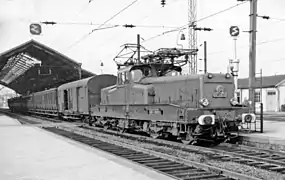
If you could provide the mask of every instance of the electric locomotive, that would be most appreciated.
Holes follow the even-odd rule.
[[[230,73],[222,74],[215,74],[211,73],[191,75],[181,75],[182,68],[189,60],[189,56],[196,52],[192,50],[163,48],[153,53],[142,57],[143,62],[130,58],[129,60],[122,64],[118,64],[117,84],[101,89],[101,104],[91,108],[91,112],[94,119],[91,124],[114,129],[144,132],[155,138],[161,137],[165,138],[170,137],[176,137],[186,144],[192,144],[198,141],[211,141],[215,142],[229,139],[232,133],[238,132],[238,127],[243,120],[251,121],[256,117],[252,114],[246,113],[248,108],[241,106],[234,97],[234,80]]]

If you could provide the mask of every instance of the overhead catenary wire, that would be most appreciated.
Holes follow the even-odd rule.
[[[220,14],[230,10],[239,6],[247,2],[242,2],[240,3],[239,3],[233,6],[231,6],[227,8],[217,12],[209,15],[198,20],[195,22],[199,22],[212,17]],[[178,28],[173,29],[168,31],[163,32],[148,39],[147,39],[144,41],[143,42],[149,41],[164,35],[167,34],[174,32],[183,30],[187,28],[188,26],[188,24],[181,26]]]
[[[154,12],[157,12],[157,7],[156,8],[152,8],[147,14],[147,15],[144,16],[136,21],[135,24],[139,23],[144,20],[151,16]],[[107,40],[99,45],[99,47],[101,47],[108,43],[110,40],[116,40],[114,39],[122,38],[122,36],[117,36],[117,33],[116,35],[111,37]],[[174,0],[170,2],[169,1],[168,5],[174,3],[174,2],[178,2],[178,0]],[[159,9],[161,9],[164,7],[159,7]],[[141,38],[144,40],[142,37]]]
[[[85,35],[73,44],[67,48],[70,48],[79,43],[85,39],[92,34],[92,33],[100,28],[113,19],[127,9],[140,0],[135,0],[127,6],[125,7],[117,13],[107,20],[102,24],[101,24],[96,28],[91,30],[91,32],[89,32],[89,33]]]
[[[259,45],[275,42],[285,40],[285,37],[281,37],[272,39],[269,40],[261,41],[255,44],[258,46],[261,46]],[[210,55],[224,53],[228,51],[226,50],[223,50],[219,51],[208,53],[208,57]],[[247,45],[241,45],[243,46],[239,46],[238,49],[246,48],[249,46]]]
[[[120,27],[119,26],[127,28],[136,28],[134,27],[143,28],[177,28],[177,26],[172,26],[156,25],[142,25],[126,24],[104,24],[106,26],[116,26]],[[101,23],[85,22],[63,22],[47,21],[44,21],[40,22],[40,23],[48,25],[91,25],[89,26],[97,25],[101,25],[99,26],[103,25],[102,23],[100,24]]]
[[[88,6],[91,2],[91,0],[89,0],[89,3],[85,5],[84,6],[84,7],[79,10],[76,14],[74,14],[75,17],[79,16]],[[55,39],[54,37],[54,42],[53,40],[52,44],[56,41],[58,41],[58,37],[62,35],[63,31],[65,34],[65,32],[63,29],[60,34],[59,32],[59,34]]]

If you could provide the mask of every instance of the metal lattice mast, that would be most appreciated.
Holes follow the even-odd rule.
[[[197,19],[197,4],[196,0],[188,0],[188,19],[189,43],[189,48],[192,49],[197,49],[197,34],[195,30],[195,29],[197,25],[196,23]],[[192,74],[197,74],[197,54],[190,56],[189,61],[189,73]]]

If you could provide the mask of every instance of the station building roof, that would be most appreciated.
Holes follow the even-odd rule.
[[[257,88],[261,88],[259,87],[266,88],[274,88],[279,85],[283,82],[285,81],[285,74],[280,74],[282,75],[265,76],[261,77],[263,78],[257,77],[256,76],[255,83],[254,87]],[[242,79],[238,79],[238,89],[248,89],[249,85],[249,80],[248,78],[244,78]]]
[[[56,87],[62,84],[77,80],[81,78],[86,78],[96,75],[81,68],[81,64],[41,43],[34,40],[29,41],[0,54],[0,84],[14,90],[18,93],[24,95],[28,94],[28,93],[40,91],[51,88]]]

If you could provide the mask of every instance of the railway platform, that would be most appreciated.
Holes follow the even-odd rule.
[[[51,133],[35,126],[24,126],[14,119],[0,114],[0,179],[11,180],[21,179],[22,180],[51,180],[81,180],[138,180],[171,180],[172,178],[136,164],[127,160],[115,156],[79,143]]]
[[[240,135],[241,137],[242,143],[247,144],[251,144],[255,146],[261,147],[268,146],[269,149],[273,149],[278,150],[285,151],[285,121],[280,121],[264,120],[263,127],[263,133],[257,132],[249,132],[251,131],[241,133]],[[260,124],[258,120],[256,126],[258,127],[255,129],[259,130]],[[254,129],[254,125],[250,125],[253,127],[248,128],[253,130]]]

